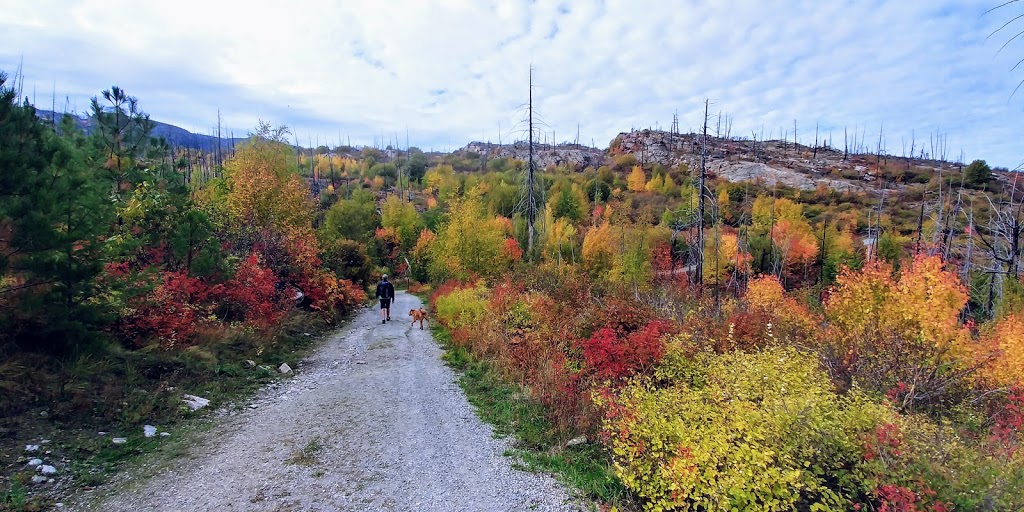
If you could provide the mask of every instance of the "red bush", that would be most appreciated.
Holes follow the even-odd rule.
[[[589,338],[583,341],[583,353],[588,372],[598,380],[619,380],[649,368],[660,360],[664,352],[663,336],[674,331],[673,324],[663,321],[652,321],[642,328],[625,336],[620,335],[615,329],[608,327],[600,329]]]
[[[151,293],[139,296],[130,301],[131,309],[119,322],[119,331],[136,346],[141,346],[147,341],[156,337],[164,347],[186,344],[195,332],[197,322],[201,321],[201,303],[206,300],[210,290],[202,280],[176,272],[162,272]]]
[[[626,335],[638,330],[652,320],[650,311],[636,302],[610,298],[600,307],[588,308],[589,318],[585,319],[584,334],[602,328],[610,328],[619,335]]]
[[[253,253],[240,264],[233,278],[219,289],[222,299],[222,306],[226,308],[225,317],[231,319],[244,320],[261,328],[268,328],[277,323],[284,314],[285,308],[281,297],[277,290],[278,279],[274,271],[263,266],[257,253]]]
[[[1007,456],[1012,456],[1020,449],[1024,430],[1024,387],[1018,384],[1012,388],[1005,405],[995,416],[995,422],[992,428],[992,440]]]

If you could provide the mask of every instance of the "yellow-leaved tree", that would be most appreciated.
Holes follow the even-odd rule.
[[[450,202],[448,211],[435,240],[429,244],[431,278],[439,281],[454,277],[467,279],[472,273],[481,276],[490,276],[507,267],[507,258],[504,251],[506,236],[511,229],[511,223],[505,218],[497,218],[489,214],[481,200],[478,191],[474,189],[461,198],[453,197]]]
[[[291,149],[281,141],[257,135],[237,150],[234,156],[226,162],[226,188],[225,203],[232,222],[244,232],[283,232],[287,229],[310,230],[315,209],[313,201],[292,163]]]
[[[605,275],[612,267],[618,247],[613,236],[610,222],[606,219],[600,226],[589,229],[584,236],[582,251],[583,264],[588,273],[595,277]]]
[[[630,191],[638,192],[642,192],[646,190],[647,179],[643,170],[639,165],[635,165],[627,178],[627,186]]]
[[[1018,312],[999,319],[988,329],[982,337],[976,356],[983,364],[981,374],[988,384],[995,386],[1003,387],[1024,384],[1024,314]]]
[[[841,274],[824,304],[829,327],[825,337],[826,353],[840,377],[850,379],[848,383],[889,393],[901,407],[910,408],[940,403],[945,393],[954,391],[956,382],[968,375],[963,366],[970,363],[966,349],[971,343],[969,330],[960,323],[960,313],[968,301],[967,291],[955,273],[946,269],[941,257],[919,255],[894,279],[892,266],[875,261],[856,273],[845,269]]]
[[[546,209],[545,216],[544,251],[546,256],[550,261],[574,263],[579,255],[577,248],[578,241],[577,236],[578,232],[570,219],[565,217],[555,217],[553,209],[550,205]]]
[[[661,193],[664,189],[665,183],[663,175],[657,175],[652,177],[650,181],[645,186],[646,191],[656,193]]]
[[[747,253],[740,250],[738,237],[736,233],[719,227],[708,229],[703,266],[703,284],[720,286],[727,284],[729,279],[738,273],[750,273],[751,256]]]

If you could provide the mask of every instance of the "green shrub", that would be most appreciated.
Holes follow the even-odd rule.
[[[436,297],[435,305],[437,319],[448,328],[454,330],[475,325],[482,321],[487,315],[487,297],[488,291],[484,286],[480,285],[476,287],[456,289],[447,294]]]
[[[655,388],[650,381],[636,381],[614,395],[607,393],[594,399],[607,408],[603,431],[612,449],[616,472],[626,486],[644,499],[646,510],[696,509],[709,510],[845,510],[868,491],[854,472],[863,457],[862,439],[877,425],[893,415],[887,408],[872,404],[859,393],[837,396],[827,375],[819,369],[816,357],[787,347],[774,347],[753,355],[737,352],[721,355],[701,353],[688,365],[670,354],[665,361],[680,373],[662,372],[658,375],[671,383],[665,388]]]

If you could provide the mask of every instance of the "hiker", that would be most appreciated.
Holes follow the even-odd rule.
[[[393,285],[389,282],[387,274],[383,274],[380,283],[378,283],[376,290],[376,295],[380,302],[382,321],[383,324],[390,320],[390,307],[395,293]]]

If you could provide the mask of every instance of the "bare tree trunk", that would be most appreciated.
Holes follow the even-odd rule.
[[[705,105],[705,111],[701,153],[701,164],[698,190],[699,194],[698,205],[698,212],[699,218],[698,222],[697,245],[698,259],[695,271],[695,279],[699,290],[703,289],[703,268],[704,254],[705,200],[706,159],[708,108],[709,102],[706,98]]]
[[[534,162],[534,142],[533,123],[532,100],[532,67],[531,65],[529,79],[529,100],[528,107],[529,111],[528,132],[529,157],[528,166],[528,202],[527,206],[528,226],[528,248],[529,258],[533,258],[534,250],[535,225],[534,182],[535,163]]]
[[[844,126],[844,151],[843,162],[847,161],[849,152],[849,148],[847,130],[846,126]]]
[[[816,159],[817,152],[818,150],[818,146],[819,142],[818,137],[819,124],[820,123],[816,122],[815,135],[815,139],[813,151],[813,158]]]

